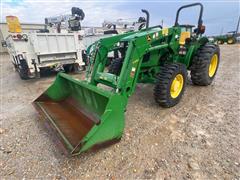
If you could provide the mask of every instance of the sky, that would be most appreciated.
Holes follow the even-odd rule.
[[[197,1],[181,0],[127,0],[57,0],[0,0],[0,21],[5,23],[5,16],[10,15],[18,16],[21,23],[44,23],[44,18],[47,17],[63,14],[71,14],[71,7],[80,7],[85,13],[85,18],[82,23],[84,26],[100,26],[104,20],[126,19],[131,20],[137,19],[139,16],[143,16],[140,9],[147,9],[150,13],[150,26],[161,24],[162,20],[165,27],[171,27],[174,23],[177,9],[183,5],[196,2],[200,2],[204,5],[203,18],[203,22],[206,27],[206,35],[215,35],[231,31],[236,30],[237,21],[240,14],[240,0],[199,0]],[[184,10],[180,15],[180,24],[191,24],[196,25],[198,17],[199,10],[198,6],[193,8]]]

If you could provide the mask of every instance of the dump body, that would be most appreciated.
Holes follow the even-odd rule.
[[[39,67],[43,66],[47,66],[50,62],[51,64],[58,63],[66,64],[69,63],[79,63],[79,65],[84,65],[83,61],[82,60],[81,50],[84,48],[79,45],[81,45],[78,40],[77,34],[72,33],[57,33],[59,34],[53,33],[31,33],[30,35],[29,33],[29,38],[33,47],[33,52],[37,55],[39,59],[39,63],[38,65]]]
[[[28,33],[14,33],[9,35],[6,39],[7,48],[10,55],[13,63],[17,68],[20,64],[20,60],[24,59],[24,60],[28,66],[31,75],[35,75],[35,71],[40,72],[41,68],[58,67],[62,65],[69,64],[73,64],[75,63],[81,66],[85,65],[82,59],[82,51],[85,47],[79,43],[77,34],[71,33]]]

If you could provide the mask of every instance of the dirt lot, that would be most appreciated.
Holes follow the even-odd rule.
[[[150,178],[157,179],[240,179],[240,121],[239,117],[240,109],[240,77],[239,73],[240,67],[240,45],[222,45],[221,50],[221,62],[217,76],[213,84],[207,87],[195,87],[189,81],[183,100],[176,106],[169,109],[164,109],[156,105],[153,98],[152,85],[138,85],[136,92],[130,99],[126,114],[126,126],[124,136],[120,142],[100,150],[87,152],[79,156],[70,158],[62,154],[38,119],[37,113],[30,103],[37,97],[50,85],[55,77],[49,77],[36,80],[22,81],[14,70],[7,55],[1,55],[0,73],[1,85],[0,91],[1,95],[1,121],[0,136],[1,140],[0,155],[1,159],[0,168],[0,179],[29,178],[58,179],[107,179],[146,179]]]

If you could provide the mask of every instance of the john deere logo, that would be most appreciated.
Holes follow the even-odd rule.
[[[148,42],[151,41],[151,36],[149,35],[148,34],[147,39]]]

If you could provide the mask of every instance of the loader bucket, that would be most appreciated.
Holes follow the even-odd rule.
[[[122,135],[124,127],[124,113],[125,105],[123,97],[113,92],[107,91],[83,81],[79,81],[64,73],[59,73],[54,83],[41,95],[33,102],[34,107],[35,107],[44,121],[51,127],[51,131],[59,137],[64,146],[70,154],[75,155],[80,153],[96,145],[115,140],[120,139]]]

